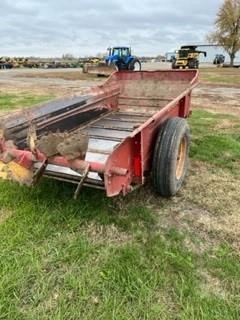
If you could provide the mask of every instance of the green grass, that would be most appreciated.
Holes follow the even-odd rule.
[[[220,167],[229,169],[236,173],[239,173],[240,165],[240,127],[239,118],[231,115],[214,114],[203,110],[195,110],[190,120],[190,124],[192,128],[192,136],[191,157]]]
[[[124,211],[115,212],[113,208],[114,201],[104,198],[100,192],[85,189],[81,195],[81,199],[77,202],[71,199],[72,188],[63,184],[45,182],[37,189],[20,188],[16,184],[2,183],[0,187],[2,208],[12,213],[11,217],[0,226],[1,237],[0,250],[0,270],[1,274],[0,287],[0,314],[2,319],[170,319],[238,319],[239,313],[236,289],[232,287],[233,278],[238,284],[240,279],[239,266],[229,248],[226,254],[219,249],[206,259],[205,255],[197,255],[185,248],[183,241],[186,236],[173,228],[161,233],[155,227],[156,218],[151,211],[131,201],[126,202]],[[201,265],[223,279],[228,295],[227,299],[202,289],[203,280],[198,273]],[[99,225],[106,230],[100,238],[89,231],[90,227],[97,230]],[[115,234],[106,234],[113,224]],[[119,240],[111,243],[110,238]],[[231,258],[228,263],[228,254]]]
[[[240,318],[240,271],[239,256],[229,242],[221,239],[213,246],[204,251],[191,249],[185,242],[189,237],[194,241],[200,231],[193,228],[185,232],[175,224],[165,226],[158,213],[166,210],[170,217],[176,211],[175,202],[179,201],[180,211],[184,198],[180,195],[174,200],[165,200],[150,194],[147,186],[123,199],[119,198],[109,199],[100,191],[84,188],[77,201],[72,200],[73,186],[63,183],[51,181],[44,181],[36,188],[21,187],[14,183],[0,182],[0,319],[8,320],[59,319],[77,320],[104,319],[189,320],[236,320]],[[193,139],[191,153],[192,161],[197,160],[212,166],[217,170],[219,166],[235,175],[239,166],[239,119],[232,116],[219,115],[196,109],[190,121]],[[191,209],[193,205],[192,200],[184,205]],[[196,181],[201,189],[203,183]]]
[[[53,98],[53,96],[47,95],[33,95],[29,93],[25,92],[24,92],[20,94],[10,93],[12,94],[0,93],[0,111],[3,110],[10,110],[18,108],[27,107],[32,106],[45,101],[49,100]]]

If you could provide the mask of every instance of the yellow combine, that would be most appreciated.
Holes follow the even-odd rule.
[[[205,51],[200,51],[196,50],[197,46],[182,46],[177,52],[176,58],[173,59],[172,64],[172,69],[186,69],[184,68],[193,69],[198,69],[199,67],[199,56],[202,52],[206,58],[207,54]]]

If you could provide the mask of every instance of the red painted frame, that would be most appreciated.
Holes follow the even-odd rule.
[[[77,159],[70,161],[61,156],[54,157],[47,159],[48,163],[79,170],[88,167],[92,171],[104,174],[104,184],[107,196],[111,197],[121,193],[126,194],[132,190],[135,186],[144,184],[146,175],[151,171],[151,162],[156,136],[162,122],[169,118],[178,116],[185,118],[189,117],[191,95],[192,89],[197,85],[198,75],[198,70],[164,70],[160,71],[116,72],[101,86],[96,87],[91,90],[92,98],[92,103],[102,103],[110,109],[116,110],[117,106],[116,101],[117,96],[121,94],[121,86],[124,86],[124,81],[135,80],[144,80],[151,79],[158,80],[160,84],[163,80],[172,81],[183,81],[188,82],[187,88],[152,116],[144,123],[132,132],[112,151],[104,165],[96,162],[89,162]],[[36,161],[42,162],[46,159],[45,155],[38,151],[32,152],[28,150],[20,150],[13,148],[8,148],[3,138],[0,142],[0,152],[12,158],[16,162],[26,168],[31,168]],[[113,99],[105,99],[110,95],[114,94]]]
[[[143,124],[135,130],[113,151],[106,164],[105,176],[105,187],[107,196],[115,196],[122,192],[124,195],[130,191],[136,184],[144,184],[146,175],[151,171],[151,162],[157,133],[162,123],[169,118],[179,116],[177,117],[188,118],[190,111],[191,91],[197,85],[198,77],[198,70],[180,70],[176,71],[164,70],[160,71],[147,71],[130,73],[128,72],[116,73],[107,81],[105,85],[110,85],[119,79],[123,80],[129,80],[136,77],[153,79],[154,78],[159,79],[159,75],[164,80],[171,80],[176,81],[176,78],[184,81],[189,80],[189,87],[185,90],[177,97],[170,102],[163,108],[156,113]],[[112,166],[116,166],[128,169],[127,175],[121,177],[113,174],[109,174]]]

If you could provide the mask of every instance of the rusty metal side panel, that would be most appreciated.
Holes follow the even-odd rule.
[[[107,80],[102,86],[107,87],[113,83],[117,83],[118,81],[131,80],[155,80],[162,81],[166,80],[171,81],[186,81],[190,83],[188,84],[193,84],[197,82],[198,76],[198,70],[158,70],[154,71],[134,71],[136,72],[128,71],[114,72]]]
[[[131,138],[126,138],[121,144],[116,147],[110,155],[106,163],[104,177],[106,193],[108,197],[112,197],[121,193],[124,195],[130,192],[134,186],[144,184],[146,174],[147,176],[151,168],[151,162],[157,134],[162,123],[169,118],[179,116],[180,104],[175,105],[169,112],[164,114],[158,121],[152,119],[152,122],[145,127],[135,136]],[[116,167],[128,170],[125,175],[121,175],[113,174],[112,171]]]
[[[125,81],[132,80],[148,79],[150,80],[155,79],[159,81],[164,80],[170,80],[174,82],[189,81],[185,88],[169,101],[166,100],[166,105],[159,109],[157,108],[154,114],[149,114],[149,118],[130,134],[122,144],[115,149],[113,153],[109,156],[106,167],[105,178],[105,185],[107,196],[113,196],[118,194],[121,192],[124,194],[128,193],[131,189],[134,183],[143,185],[145,177],[151,169],[151,162],[157,133],[161,124],[162,123],[169,118],[177,116],[186,118],[189,114],[190,110],[190,105],[191,91],[197,82],[198,72],[194,70],[192,71],[173,71],[137,72],[128,73],[130,72],[115,73],[105,84],[115,83],[115,81],[123,81],[121,92],[126,92],[124,86]],[[128,169],[126,176],[109,175],[108,172],[112,166],[116,166]],[[144,98],[144,93],[142,90],[142,95]],[[136,139],[140,136],[140,140]],[[140,169],[138,168],[140,164]]]
[[[106,193],[108,197],[111,197],[119,194],[120,193],[126,194],[131,191],[131,184],[133,177],[133,162],[134,148],[133,139],[127,138],[121,145],[114,150],[106,163],[105,168],[104,178]],[[115,167],[119,167],[127,170],[126,175],[122,176],[112,173],[112,169]]]

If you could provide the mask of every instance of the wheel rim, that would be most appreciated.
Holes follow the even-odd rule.
[[[183,175],[185,163],[186,157],[186,152],[187,144],[186,137],[184,136],[181,141],[178,150],[177,158],[176,171],[176,176],[177,180],[181,179],[182,175]]]
[[[139,62],[138,61],[134,63],[134,66],[133,70],[136,71],[141,71],[141,67]]]

